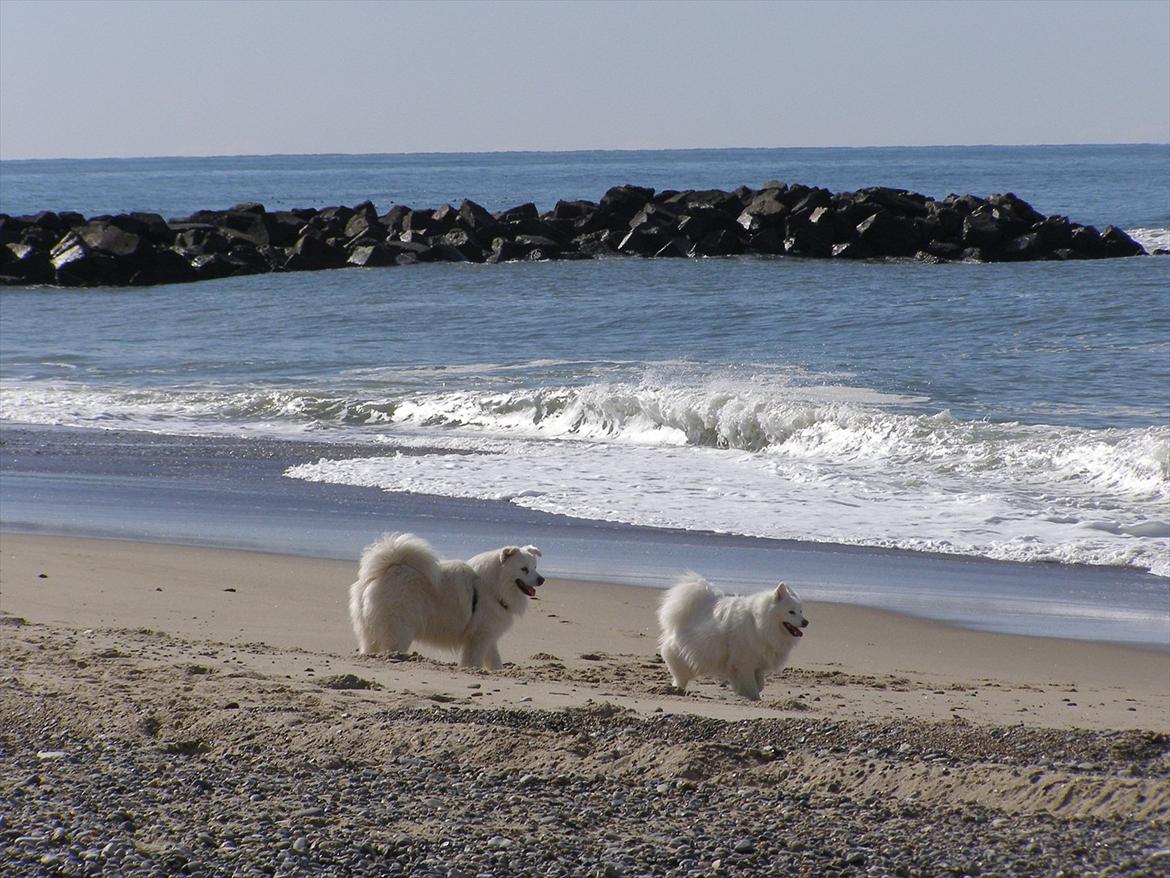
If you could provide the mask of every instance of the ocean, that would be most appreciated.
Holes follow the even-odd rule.
[[[442,498],[660,534],[701,534],[729,545],[857,547],[915,558],[1007,563],[1021,592],[1052,571],[1090,579],[1074,619],[1059,624],[1060,576],[1043,586],[1048,615],[1027,630],[1148,642],[1170,635],[1170,257],[1071,263],[920,264],[748,258],[429,265],[253,276],[148,289],[0,289],[0,415],[7,440],[35,435],[78,450],[114,430],[121,446],[136,446],[138,476],[149,477],[160,442],[233,443],[235,456],[280,442],[281,479],[301,491],[359,489],[367,496]],[[843,190],[883,184],[929,194],[1013,192],[1046,214],[1125,229],[1149,249],[1170,246],[1170,146],[884,148],[61,160],[0,162],[0,213],[74,209],[87,215],[144,209],[171,217],[252,200],[273,209],[351,204],[434,206],[468,197],[494,211],[532,200],[544,211],[559,199],[598,198],[613,184],[729,189],[776,179]],[[43,501],[25,456],[5,463],[0,527],[107,534],[112,521]],[[828,575],[808,584],[819,597],[868,600],[854,561],[847,597]],[[676,573],[672,549],[663,549],[639,568],[657,585]],[[1113,615],[1108,634],[1075,632],[1092,607]],[[596,546],[561,563],[561,572],[589,573]],[[179,537],[212,542],[214,511],[203,509],[208,522]],[[766,551],[737,583],[768,579]],[[971,612],[947,618],[1008,630]],[[143,514],[139,537],[167,538]]]

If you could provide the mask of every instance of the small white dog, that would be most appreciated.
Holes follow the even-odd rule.
[[[496,670],[503,667],[496,642],[525,610],[537,587],[545,582],[535,569],[540,552],[533,546],[511,546],[482,553],[466,561],[440,560],[427,542],[411,533],[387,534],[365,549],[361,557],[358,578],[350,587],[350,615],[361,654],[405,652],[415,640],[439,647],[459,650],[461,665]]]
[[[808,625],[798,596],[781,581],[775,589],[747,596],[724,595],[696,573],[687,573],[666,593],[659,606],[660,652],[671,674],[675,688],[683,692],[690,680],[699,675],[711,675],[727,681],[738,694],[753,701],[759,700],[767,673],[781,668]]]

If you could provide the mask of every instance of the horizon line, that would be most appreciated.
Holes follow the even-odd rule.
[[[531,149],[465,150],[427,150],[392,152],[336,152],[202,153],[159,155],[53,156],[45,157],[0,157],[0,162],[127,161],[174,159],[352,157],[387,156],[542,155],[597,153],[694,152],[734,151],[755,152],[790,150],[959,149],[987,148],[1086,147],[1170,146],[1170,141],[1129,141],[1123,142],[1032,143],[896,144],[839,146],[767,146],[679,147],[589,148],[550,150]]]

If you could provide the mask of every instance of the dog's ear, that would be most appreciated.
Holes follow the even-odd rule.
[[[542,555],[541,551],[537,547],[533,545],[529,545],[524,547],[524,551],[528,553],[537,557],[541,557]]]
[[[515,546],[509,546],[501,549],[499,559],[502,564],[504,561],[521,550]]]
[[[781,601],[790,594],[788,589],[784,582],[779,582],[774,594],[775,601]]]

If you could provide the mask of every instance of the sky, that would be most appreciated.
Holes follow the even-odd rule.
[[[1087,2],[445,2],[244,2],[0,0],[0,159],[130,156],[899,145],[1170,142],[1170,0]]]

